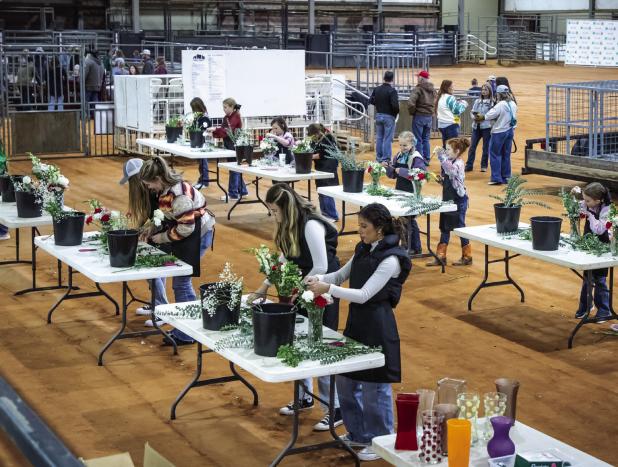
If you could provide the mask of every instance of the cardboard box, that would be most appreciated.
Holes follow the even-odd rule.
[[[136,467],[129,453],[126,452],[119,454],[103,457],[87,460],[82,460],[86,467]],[[146,443],[145,445],[144,452],[143,467],[176,467]]]

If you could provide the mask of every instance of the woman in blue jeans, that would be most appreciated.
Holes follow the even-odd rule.
[[[207,208],[204,196],[189,183],[183,180],[181,176],[169,168],[163,158],[156,156],[144,163],[139,174],[140,178],[150,191],[158,194],[158,209],[162,211],[165,219],[161,227],[152,227],[142,232],[142,239],[172,252],[175,256],[193,266],[193,276],[200,276],[200,259],[211,244],[215,221],[214,216]],[[197,300],[192,284],[192,276],[173,277],[172,286],[177,303]],[[195,342],[189,336],[175,329],[170,335],[179,346]],[[165,285],[163,279],[155,279],[153,283],[155,290],[155,303],[164,299]],[[166,346],[172,342],[165,341]]]
[[[384,367],[338,375],[336,381],[342,417],[348,433],[341,438],[352,446],[364,448],[357,454],[362,461],[376,460],[380,457],[372,450],[371,440],[375,437],[392,433],[394,429],[392,392],[391,383],[401,382],[400,344],[396,321],[393,309],[399,302],[403,284],[409,275],[411,264],[407,252],[399,245],[402,229],[398,219],[393,218],[386,207],[375,202],[362,208],[358,216],[359,232],[361,241],[357,244],[353,257],[343,268],[328,274],[308,277],[306,280],[310,290],[317,294],[330,293],[333,297],[350,301],[349,312],[344,335],[368,346],[381,346],[385,359]],[[349,288],[341,287],[342,283],[349,279]]]
[[[454,89],[452,80],[443,80],[437,97],[435,106],[437,115],[438,127],[442,136],[443,148],[446,149],[446,141],[459,136],[460,126],[460,117],[467,107],[467,102],[463,100],[458,100],[453,95]]]

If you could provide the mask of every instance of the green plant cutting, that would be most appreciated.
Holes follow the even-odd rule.
[[[506,186],[502,191],[504,195],[488,195],[492,198],[496,199],[506,207],[514,207],[528,205],[537,205],[549,209],[548,205],[540,201],[525,199],[529,197],[548,195],[541,190],[532,190],[526,189],[523,185],[528,182],[519,175],[513,175],[508,181]]]
[[[241,128],[235,129],[231,129],[227,128],[226,132],[228,136],[232,141],[235,147],[252,146],[252,135],[250,131]]]
[[[168,119],[166,126],[171,127],[178,128],[182,128],[183,126],[183,120],[182,116],[173,116]]]
[[[296,154],[309,153],[314,153],[314,143],[313,138],[309,137],[305,137],[293,147],[292,151]]]
[[[338,161],[343,171],[364,171],[366,166],[365,161],[360,161],[356,159],[356,153],[354,145],[348,153],[342,151],[335,145],[329,145],[326,149],[326,158],[334,159]]]

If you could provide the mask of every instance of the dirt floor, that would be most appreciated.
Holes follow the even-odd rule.
[[[0,342],[0,372],[79,457],[90,458],[128,451],[140,466],[146,441],[178,466],[267,466],[287,442],[292,420],[277,415],[277,409],[291,400],[292,384],[266,384],[250,376],[260,395],[260,405],[253,409],[249,392],[237,382],[194,389],[179,406],[177,421],[169,422],[169,407],[195,370],[195,349],[184,347],[177,358],[154,337],[119,341],[107,352],[105,367],[95,365],[99,349],[119,327],[119,320],[105,299],[95,298],[66,302],[56,313],[53,325],[45,324],[46,312],[60,294],[54,291],[15,297],[12,293],[29,285],[30,268],[25,265],[0,267],[0,290],[3,330]],[[525,423],[608,462],[618,463],[616,416],[618,339],[597,333],[610,325],[588,325],[578,333],[573,350],[567,350],[567,339],[573,326],[581,282],[570,270],[523,258],[513,260],[511,274],[526,291],[526,302],[521,304],[514,288],[502,287],[482,290],[471,313],[465,308],[468,296],[482,278],[482,246],[473,243],[474,265],[464,268],[447,267],[446,275],[417,259],[396,312],[401,338],[403,381],[392,388],[396,392],[436,386],[437,379],[447,376],[467,379],[469,389],[482,392],[494,390],[493,381],[502,375],[520,380],[518,418]],[[552,66],[499,67],[495,66],[432,68],[432,80],[454,79],[456,88],[466,88],[473,77],[483,80],[490,74],[507,75],[517,95],[520,108],[516,136],[519,150],[512,158],[515,173],[522,166],[524,139],[544,135],[545,83],[618,78],[615,70]],[[215,249],[203,258],[202,275],[194,284],[211,281],[228,260],[253,288],[261,281],[254,259],[242,250],[270,241],[274,221],[257,205],[237,207],[231,221],[225,220],[226,207],[216,186],[206,189],[210,207],[218,216]],[[114,209],[126,206],[127,190],[117,185],[123,159],[63,160],[58,162],[73,184],[65,196],[67,204],[79,208],[84,199],[95,197]],[[467,178],[471,201],[467,219],[468,226],[493,223],[492,199],[487,196],[500,190],[486,185],[488,173],[473,172]],[[322,451],[288,458],[282,465],[348,465],[349,459],[339,451]],[[311,432],[312,425],[322,416],[318,408],[302,416],[301,441],[318,442],[328,436]],[[561,185],[572,185],[572,181],[529,175],[529,186],[555,193]],[[206,355],[205,375],[228,375],[227,362],[215,355]],[[0,466],[24,466],[6,440],[0,439]],[[45,254],[40,254],[39,280],[44,284],[55,279],[55,263]],[[356,237],[341,237],[338,253],[344,261],[351,256]],[[0,259],[13,257],[13,240],[0,243]],[[522,218],[548,212],[538,207],[524,207]],[[196,178],[197,166],[188,164],[181,167],[190,181]],[[460,251],[456,237],[449,250],[449,262],[458,258]],[[558,198],[548,197],[554,216],[562,211]],[[142,320],[131,312],[131,329],[143,329]],[[77,285],[90,291],[94,284],[77,275]],[[342,302],[340,328],[345,322],[347,305]],[[439,194],[439,185],[427,185],[426,192]],[[500,265],[494,265],[491,277],[501,278]],[[145,298],[146,284],[136,284],[135,289]],[[12,171],[24,170],[27,165],[15,162]],[[117,298],[120,287],[105,286]],[[371,465],[387,465],[382,460]]]

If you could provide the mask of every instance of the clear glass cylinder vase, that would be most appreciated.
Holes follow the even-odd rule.
[[[413,186],[414,190],[413,195],[415,199],[416,200],[420,202],[423,199],[422,194],[422,182],[420,181],[412,181]]]
[[[323,335],[323,328],[322,324],[323,316],[323,310],[320,309],[316,310],[307,310],[308,324],[308,345],[311,347],[323,344],[322,343]]]
[[[580,229],[580,225],[579,218],[575,219],[570,219],[570,239],[574,241],[579,239],[581,236]]]

